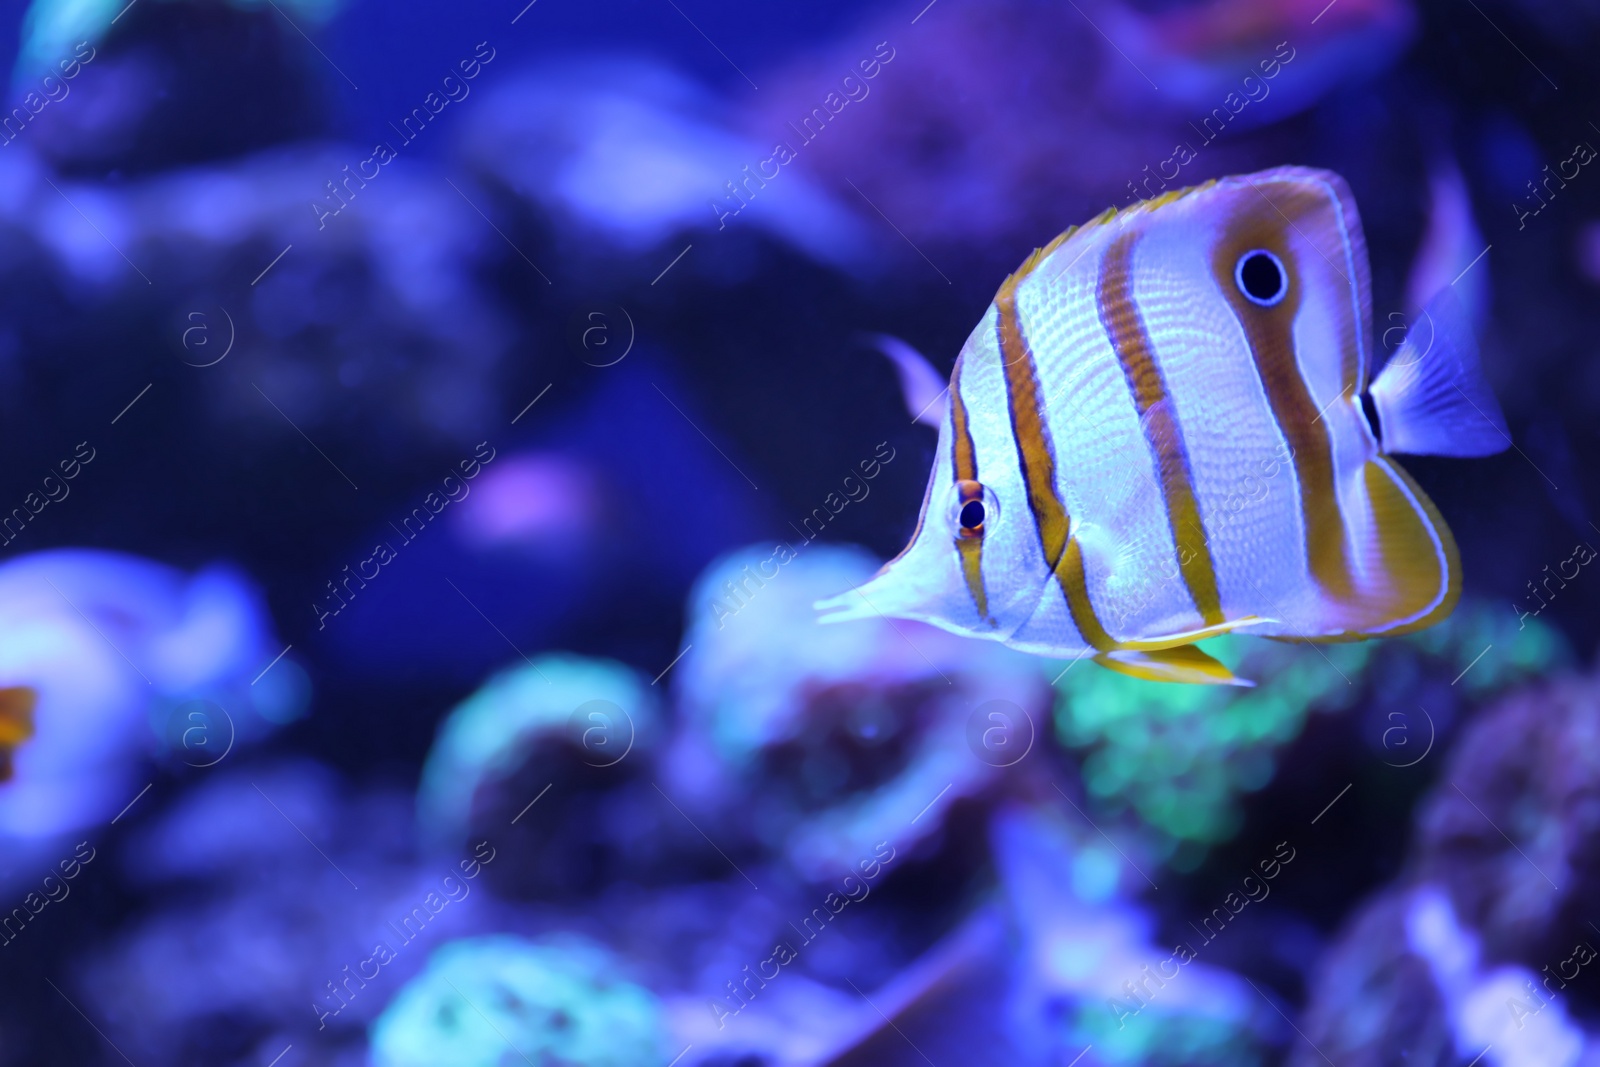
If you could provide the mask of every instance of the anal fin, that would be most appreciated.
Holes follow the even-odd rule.
[[[1157,650],[1118,649],[1094,656],[1095,662],[1116,672],[1149,681],[1190,684],[1254,686],[1254,682],[1234,676],[1224,664],[1192,645],[1181,645]]]
[[[1188,645],[1198,641],[1254,626],[1276,623],[1278,620],[1260,616],[1250,615],[1228,620],[1194,630],[1145,638],[1124,640],[1119,642],[1120,648],[1142,651],[1154,651]]]

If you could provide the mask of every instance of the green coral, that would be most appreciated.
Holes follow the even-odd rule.
[[[375,1067],[496,1067],[508,1063],[562,1064],[571,1067],[650,1067],[666,1063],[662,1013],[656,997],[645,988],[617,977],[618,961],[599,945],[576,939],[534,941],[506,935],[460,940],[445,945],[433,954],[425,971],[403,987],[371,1027],[371,1060]]]
[[[1465,605],[1443,624],[1407,637],[1404,642],[1427,654],[1456,663],[1461,685],[1471,697],[1484,697],[1502,691],[1518,681],[1548,672],[1553,666],[1571,661],[1570,651],[1559,631],[1535,618],[1520,620],[1513,608],[1495,608],[1478,601],[1469,608]]]
[[[1300,734],[1310,712],[1347,709],[1368,692],[1367,679],[1381,676],[1389,692],[1416,682],[1424,669],[1461,679],[1463,695],[1478,699],[1545,670],[1567,654],[1559,634],[1533,618],[1520,625],[1514,614],[1476,603],[1463,605],[1447,622],[1400,640],[1323,645],[1291,644],[1241,636],[1224,636],[1204,643],[1207,650],[1259,684],[1253,689],[1149,683],[1103,670],[1069,670],[1057,684],[1056,733],[1063,744],[1083,751],[1083,782],[1101,812],[1131,812],[1155,833],[1155,846],[1173,866],[1189,870],[1202,859],[1207,848],[1232,836],[1241,821],[1239,797],[1264,786],[1275,772],[1277,751]]]
[[[1115,1011],[1107,1011],[1103,1004],[1086,1002],[1079,1006],[1070,1023],[1072,1044],[1093,1046],[1098,1062],[1109,1067],[1223,1067],[1253,1067],[1264,1062],[1262,1052],[1247,1029],[1236,1021],[1187,1012],[1142,1014],[1136,1025],[1119,1025]]]

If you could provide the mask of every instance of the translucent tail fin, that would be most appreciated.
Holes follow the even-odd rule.
[[[1507,449],[1511,442],[1500,407],[1480,369],[1476,344],[1463,306],[1447,287],[1424,308],[1405,341],[1370,385],[1370,396],[1377,410],[1383,451],[1390,453],[1475,457],[1491,455]]]

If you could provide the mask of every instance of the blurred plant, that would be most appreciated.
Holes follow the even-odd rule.
[[[1239,636],[1223,636],[1205,644],[1245,676],[1261,680],[1254,690],[1151,684],[1099,670],[1070,670],[1057,685],[1056,731],[1063,744],[1083,751],[1083,782],[1100,810],[1112,813],[1131,811],[1154,832],[1156,849],[1179,869],[1194,869],[1209,847],[1230,838],[1240,828],[1240,797],[1264,786],[1275,773],[1277,752],[1300,734],[1311,711],[1340,711],[1356,705],[1371,679],[1383,678],[1382,700],[1397,701],[1401,692],[1417,692],[1432,676],[1459,677],[1467,696],[1480,697],[1542,672],[1566,655],[1559,633],[1533,619],[1520,634],[1513,613],[1469,601],[1442,624],[1396,641],[1307,646]],[[1482,655],[1489,644],[1503,651],[1499,656]]]
[[[1077,1009],[1070,1024],[1075,1039],[1095,1048],[1098,1063],[1107,1067],[1206,1067],[1213,1065],[1249,1067],[1265,1062],[1263,1050],[1241,1033],[1237,1023],[1201,1014],[1173,1012],[1155,1016],[1137,1027],[1118,1029],[1114,1016],[1100,1004],[1084,1004]]]
[[[1156,834],[1158,851],[1182,868],[1196,865],[1207,847],[1227,839],[1237,831],[1241,818],[1237,798],[1264,786],[1275,772],[1274,752],[1299,734],[1312,707],[1333,711],[1351,704],[1358,692],[1345,679],[1361,672],[1370,657],[1370,645],[1336,645],[1322,649],[1326,659],[1307,647],[1228,636],[1207,643],[1222,660],[1239,663],[1238,673],[1262,680],[1254,690],[1145,683],[1101,670],[1069,671],[1057,686],[1056,729],[1063,744],[1085,750],[1082,774],[1085,790],[1102,811],[1132,811]]]
[[[666,1062],[661,1012],[654,994],[617,976],[621,962],[597,944],[577,939],[551,939],[535,942],[509,935],[455,941],[434,953],[426,970],[400,991],[371,1029],[373,1067],[494,1067],[520,1059],[530,1063],[558,1063],[575,1067],[652,1067]]]

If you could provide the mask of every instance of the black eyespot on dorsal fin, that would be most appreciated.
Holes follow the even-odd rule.
[[[1381,448],[1383,443],[1382,430],[1378,408],[1369,391],[1363,391],[1360,395],[1361,407],[1370,430]]]

